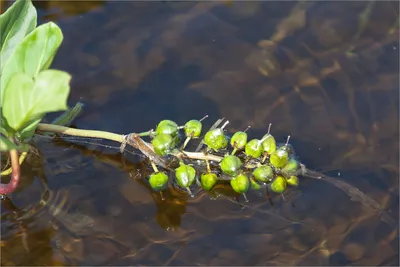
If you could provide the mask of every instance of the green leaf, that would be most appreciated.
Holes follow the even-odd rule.
[[[63,39],[62,33],[60,29],[56,24],[49,22],[38,27],[25,37],[23,41],[20,42],[7,61],[2,74],[0,82],[1,88],[0,97],[3,104],[4,102],[3,96],[4,94],[4,89],[7,85],[12,75],[16,73],[24,73],[33,78],[37,76],[40,71],[48,69],[51,64],[58,49]]]
[[[25,127],[32,127],[32,123],[36,125],[43,116],[49,112],[62,111],[67,109],[66,102],[70,91],[69,83],[71,76],[66,72],[55,70],[46,70],[39,73],[34,81],[29,75],[22,73],[14,74],[7,85],[4,94],[4,100],[2,110],[3,115],[12,129],[19,132],[26,132]]]
[[[1,135],[0,136],[0,150],[1,152],[5,152],[13,149],[17,149],[18,148],[17,145],[16,145],[9,140],[5,137]]]
[[[17,145],[15,144],[5,137],[1,135],[0,136],[0,152],[4,152],[15,149],[19,151],[25,151],[25,152],[29,151],[29,147],[30,148],[28,144],[21,144]]]
[[[1,114],[0,119],[0,132],[7,137],[10,137],[14,135],[15,133],[15,131],[8,125],[7,120],[4,116],[5,115]]]
[[[20,132],[17,132],[16,137],[20,142],[23,142],[32,137],[34,134],[38,123],[42,120],[43,116],[41,115],[40,115],[36,117],[38,118],[33,119],[29,122],[26,125]]]
[[[0,64],[0,74],[1,74],[6,61],[17,46],[24,38],[28,34],[36,27],[37,19],[37,14],[36,10],[31,1],[25,0],[17,0],[4,14],[0,15],[0,62],[3,64]]]

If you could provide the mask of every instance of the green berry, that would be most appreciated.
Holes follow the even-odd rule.
[[[285,149],[281,148],[279,148],[279,149],[272,153],[270,157],[270,163],[277,168],[281,168],[285,166],[288,162],[289,157],[288,153]]]
[[[230,176],[236,176],[239,171],[242,165],[242,164],[241,160],[237,157],[233,155],[228,155],[224,157],[220,163],[221,170],[226,174]]]
[[[290,177],[292,175],[298,170],[299,166],[298,161],[294,159],[290,159],[287,164],[283,167],[282,172],[286,177]]]
[[[203,189],[204,189],[208,191],[212,189],[217,182],[218,180],[217,175],[213,173],[206,173],[201,175],[200,180]]]
[[[266,183],[270,183],[272,181],[273,177],[273,171],[271,167],[267,165],[263,165],[258,167],[253,171],[253,175],[256,180],[260,182]]]
[[[158,134],[167,134],[173,136],[171,137],[175,137],[178,133],[178,126],[174,121],[168,120],[163,120],[157,125],[156,132]]]
[[[184,130],[186,137],[199,137],[201,133],[202,127],[202,123],[198,120],[189,120],[184,126]]]
[[[290,176],[290,178],[286,179],[286,181],[289,185],[293,186],[297,186],[299,185],[299,181],[297,176],[292,176],[294,175]]]
[[[248,178],[245,174],[241,173],[240,174],[234,177],[230,182],[231,185],[233,190],[238,193],[240,194],[245,193],[247,192],[250,186],[250,182]]]
[[[230,141],[231,146],[236,149],[239,150],[243,149],[247,143],[247,133],[241,131],[237,131],[232,137]]]
[[[286,190],[287,184],[285,178],[281,176],[277,176],[275,180],[272,182],[271,186],[271,190],[276,193],[282,193]]]
[[[262,154],[262,144],[259,139],[254,139],[252,140],[246,144],[245,148],[245,152],[247,156],[254,158],[259,158]]]
[[[175,169],[175,175],[178,183],[181,187],[186,188],[191,186],[195,180],[196,172],[194,168],[192,166],[181,163],[179,167]]]
[[[215,151],[226,148],[228,144],[228,141],[222,129],[221,128],[217,128],[207,132],[204,138],[204,142],[207,146]]]
[[[259,190],[261,189],[261,185],[256,181],[252,178],[250,178],[251,188],[255,190]]]
[[[274,152],[276,151],[276,143],[275,139],[272,135],[268,134],[267,134],[261,139],[265,141],[262,142],[263,151],[270,155]]]
[[[174,138],[170,137],[172,136],[168,134],[158,134],[152,141],[152,143],[155,153],[161,156],[165,156],[174,148],[175,144]]]
[[[157,172],[150,175],[149,182],[153,190],[158,191],[163,189],[167,183],[168,181],[168,177],[165,173],[161,172]]]

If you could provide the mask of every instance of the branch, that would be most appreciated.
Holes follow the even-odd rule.
[[[93,130],[89,130],[77,129],[61,126],[51,124],[39,123],[37,129],[38,131],[45,132],[51,132],[63,134],[72,136],[87,137],[97,138],[109,140],[121,143],[123,145],[128,144],[134,148],[139,150],[147,157],[158,165],[164,168],[168,169],[168,165],[166,161],[161,157],[155,153],[151,144],[144,141],[140,136],[140,134],[132,133],[128,135],[118,134],[110,132]],[[218,156],[209,154],[205,155],[204,153],[200,152],[195,152],[182,151],[173,155],[180,158],[185,158],[203,160],[207,160],[219,162],[223,159]]]

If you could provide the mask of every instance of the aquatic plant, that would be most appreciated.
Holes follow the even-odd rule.
[[[269,189],[278,194],[282,194],[286,191],[288,186],[297,187],[303,178],[311,178],[327,182],[337,187],[346,193],[353,201],[357,201],[374,211],[380,213],[382,218],[392,226],[396,225],[395,221],[376,201],[353,186],[339,179],[330,177],[310,169],[298,161],[294,148],[289,144],[290,136],[282,145],[276,144],[275,138],[270,134],[271,123],[268,128],[269,147],[277,146],[275,150],[264,151],[259,157],[248,156],[243,149],[232,154],[237,147],[236,142],[228,142],[235,136],[235,132],[230,139],[228,133],[223,130],[214,141],[204,140],[208,133],[213,132],[225,120],[220,118],[202,137],[197,138],[198,147],[193,151],[179,149],[181,141],[172,143],[170,138],[164,139],[168,146],[168,152],[157,152],[151,142],[159,136],[165,134],[150,130],[140,133],[132,133],[123,135],[114,133],[99,131],[77,129],[51,124],[38,123],[37,133],[41,134],[50,132],[65,135],[106,139],[121,143],[121,153],[127,144],[138,150],[146,157],[153,171],[147,178],[150,186],[156,191],[167,188],[169,184],[188,192],[189,195],[193,196],[191,188],[197,186],[206,191],[212,191],[216,184],[229,182],[233,190],[242,195],[247,202],[246,193],[249,189],[257,190],[266,189],[267,193]],[[210,147],[216,147],[214,143],[227,139],[227,145],[217,151]],[[180,136],[182,129],[184,132],[184,126],[177,126],[176,138]],[[160,147],[166,146],[161,142]],[[143,140],[147,137],[148,141]],[[227,122],[222,125],[226,126]]]
[[[121,143],[121,153],[127,144],[138,150],[148,159],[153,171],[147,178],[150,186],[156,191],[161,191],[168,186],[168,182],[193,196],[191,187],[198,186],[210,192],[218,182],[228,181],[234,191],[243,195],[247,202],[246,194],[250,189],[257,190],[270,188],[274,193],[283,194],[289,186],[298,186],[302,176],[329,182],[347,193],[351,198],[382,214],[385,220],[393,222],[392,218],[381,208],[379,204],[356,188],[343,181],[323,175],[307,168],[297,160],[294,149],[290,144],[290,135],[283,145],[279,145],[271,132],[271,123],[263,138],[248,140],[247,130],[234,133],[231,138],[226,129],[230,121],[219,120],[202,136],[202,120],[191,119],[181,126],[170,119],[163,120],[153,129],[140,133],[119,134],[95,130],[74,129],[63,126],[71,122],[82,110],[82,103],[68,110],[51,124],[39,123],[48,112],[62,111],[68,108],[66,102],[70,90],[69,83],[71,76],[66,72],[49,69],[63,38],[62,32],[57,25],[51,22],[36,27],[36,11],[31,2],[26,0],[17,0],[0,18],[1,36],[7,36],[1,39],[0,48],[1,65],[0,98],[1,103],[0,146],[1,152],[10,152],[11,168],[3,171],[2,175],[12,174],[10,184],[0,184],[0,195],[11,194],[17,188],[21,173],[20,166],[29,150],[29,140],[35,134],[57,134],[107,139]],[[185,150],[191,141],[200,141],[193,152]],[[146,142],[143,138],[150,138]]]
[[[28,148],[27,141],[32,137],[37,126],[46,113],[67,110],[66,102],[69,94],[69,83],[71,76],[65,72],[49,68],[63,39],[61,29],[55,24],[51,22],[36,27],[37,21],[37,13],[31,1],[17,0],[7,11],[0,16],[1,41],[0,46],[0,99],[1,103],[0,142],[0,152],[9,152],[12,166],[12,176],[9,184],[0,184],[0,194],[12,193],[18,185],[20,177],[20,163],[18,151],[26,152]]]

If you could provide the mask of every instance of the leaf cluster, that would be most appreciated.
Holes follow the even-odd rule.
[[[48,112],[67,110],[67,100],[70,89],[69,84],[71,77],[68,73],[59,70],[49,69],[52,62],[63,40],[63,36],[60,28],[52,22],[37,26],[37,11],[30,0],[16,0],[8,10],[0,16],[0,57],[1,61],[0,70],[0,101],[1,105],[0,142],[1,151],[21,148],[19,144],[32,137],[37,125]]]

